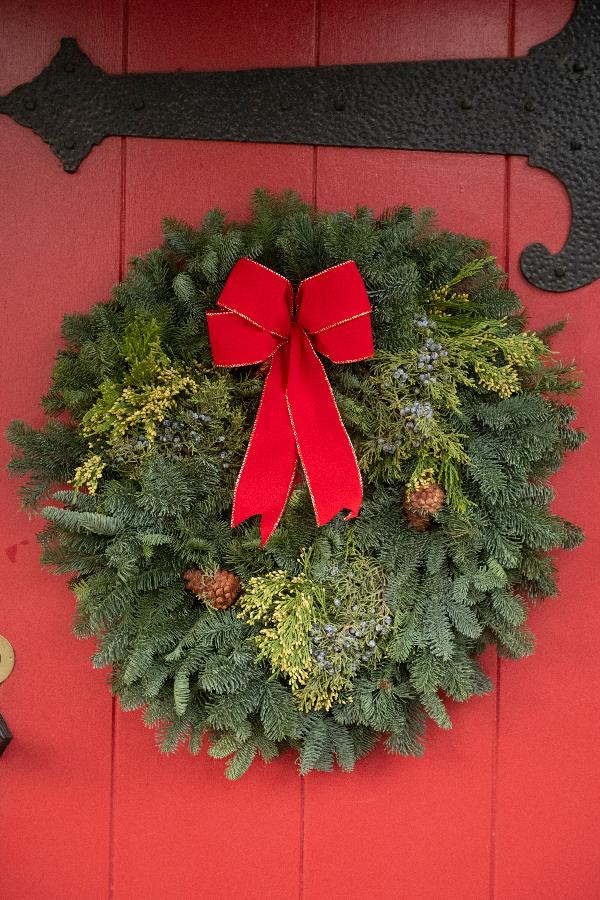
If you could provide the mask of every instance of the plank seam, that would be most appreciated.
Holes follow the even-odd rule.
[[[305,830],[304,826],[305,818],[305,777],[300,774],[300,811],[299,834],[299,888],[298,892],[299,900],[303,900],[304,896],[304,860]]]
[[[109,831],[108,900],[113,900],[115,888],[114,879],[115,858],[116,778],[117,732],[117,698],[112,696],[111,725],[110,797]],[[127,171],[127,138],[120,138],[120,183],[119,236],[119,282],[123,279],[125,272],[126,203],[127,185],[126,175]],[[128,67],[129,7],[128,0],[123,0],[122,11],[122,74],[127,73]]]
[[[489,894],[490,900],[495,900],[496,892],[497,860],[497,823],[498,801],[499,755],[501,699],[501,678],[502,668],[500,656],[496,650],[496,685],[495,708],[495,724],[493,740],[492,757],[491,807],[490,820],[490,873]],[[510,157],[506,155],[504,165],[505,171],[504,184],[503,235],[504,239],[503,254],[503,265],[508,277],[510,261],[510,201],[511,179],[511,164]],[[508,7],[508,57],[513,58],[515,54],[516,0],[509,0]]]
[[[313,41],[314,67],[320,66],[320,39],[321,17],[321,0],[314,0],[314,20]],[[312,203],[315,210],[317,205],[318,183],[318,156],[319,148],[313,145],[313,158],[312,162],[313,166],[312,181]]]
[[[305,835],[305,777],[300,774],[299,820],[299,871],[298,894],[299,900],[303,900],[304,896]],[[320,65],[320,40],[321,18],[321,0],[314,0],[313,55],[313,63],[316,68]],[[318,188],[318,147],[313,145],[312,164],[312,205],[315,210],[317,206]]]

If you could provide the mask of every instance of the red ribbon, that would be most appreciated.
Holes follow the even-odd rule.
[[[294,301],[292,285],[285,277],[249,259],[241,259],[233,268],[217,303],[221,310],[207,314],[208,330],[216,367],[248,366],[270,361],[261,401],[235,490],[231,522],[232,528],[254,514],[261,514],[261,541],[264,545],[278,525],[294,482],[299,457],[312,498],[317,524],[321,527],[343,509],[349,510],[348,519],[357,516],[362,502],[362,483],[358,464],[317,351],[336,363],[352,363],[374,355],[370,317],[370,303],[357,266],[351,261],[332,267],[301,282]]]

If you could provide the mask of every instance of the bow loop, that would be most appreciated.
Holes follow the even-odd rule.
[[[352,260],[325,270],[302,281],[298,289],[296,300],[297,314],[297,321],[311,336],[348,320],[369,315],[371,311],[369,299],[362,278],[356,265]],[[370,325],[364,331],[371,333]]]
[[[270,357],[280,345],[281,341],[269,332],[251,323],[233,312],[219,311],[207,312],[207,324],[214,362],[217,367],[237,367],[260,364]]]
[[[261,537],[264,545],[278,525],[294,482],[299,457],[304,470],[318,525],[323,525],[345,508],[349,518],[357,516],[362,500],[362,484],[358,464],[322,364],[315,351],[319,351],[334,362],[353,362],[373,355],[369,300],[359,272],[354,262],[343,263],[301,282],[297,293],[295,319],[292,284],[282,276],[251,260],[241,259],[232,270],[217,304],[221,310],[206,314],[214,361],[217,366],[244,366],[271,360],[253,430],[236,486],[232,514],[232,527],[255,514],[261,514]]]
[[[241,258],[233,268],[228,278],[218,301],[218,306],[235,313],[249,322],[279,337],[287,337],[290,331],[293,295],[291,283],[283,276],[249,259]]]

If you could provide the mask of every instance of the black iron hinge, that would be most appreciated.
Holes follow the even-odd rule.
[[[59,53],[38,76],[0,99],[0,110],[44,138],[69,172],[74,172],[92,148],[108,135],[433,150],[527,156],[531,165],[549,170],[565,184],[572,204],[572,224],[565,246],[555,255],[540,243],[526,247],[521,258],[521,270],[532,283],[547,290],[564,291],[583,286],[600,277],[600,0],[579,0],[572,18],[558,35],[532,49],[526,57],[227,71],[110,75],[94,65],[71,38],[63,39]]]

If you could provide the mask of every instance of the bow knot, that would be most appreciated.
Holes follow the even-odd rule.
[[[222,368],[254,365],[271,361],[248,448],[237,480],[232,513],[232,528],[254,514],[261,514],[261,537],[264,545],[279,522],[294,482],[298,458],[303,468],[319,526],[325,524],[343,509],[349,510],[348,519],[357,516],[362,500],[362,484],[356,456],[340,416],[326,373],[316,351],[337,363],[351,363],[373,356],[369,300],[357,266],[350,260],[301,281],[294,300],[292,285],[284,276],[248,259],[241,259],[233,268],[218,301],[219,310],[206,314],[214,364]]]

